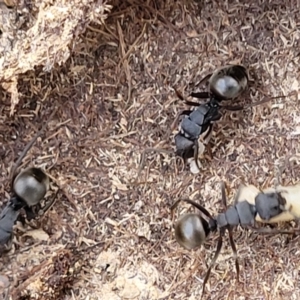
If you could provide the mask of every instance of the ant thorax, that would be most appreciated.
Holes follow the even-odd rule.
[[[179,124],[178,129],[179,132],[185,137],[189,139],[191,136],[184,131],[181,126],[181,124]],[[184,118],[187,118],[189,116],[184,116]]]
[[[181,124],[183,119],[188,118],[190,117],[187,115],[185,115],[181,120],[178,126],[178,131],[185,137],[189,139],[192,137],[182,129]],[[194,108],[190,111],[192,111],[198,109],[196,108],[198,107]]]

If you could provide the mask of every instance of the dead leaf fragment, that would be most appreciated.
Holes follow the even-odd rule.
[[[3,275],[0,274],[0,289],[4,289],[8,287],[9,285],[9,280],[7,276]]]
[[[34,240],[45,241],[49,240],[49,236],[46,232],[41,229],[37,229],[35,230],[31,230],[23,234],[23,236],[29,236],[33,238]]]

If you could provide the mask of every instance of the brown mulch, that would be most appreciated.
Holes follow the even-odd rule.
[[[53,180],[49,197],[60,187],[56,202],[47,214],[29,223],[16,225],[13,247],[8,254],[0,258],[0,281],[10,280],[10,294],[24,293],[23,299],[199,299],[206,270],[215,250],[217,236],[210,237],[204,247],[196,251],[185,251],[175,242],[170,207],[179,197],[189,197],[201,203],[214,215],[221,211],[219,182],[223,179],[230,190],[229,203],[240,183],[250,183],[262,188],[274,185],[279,165],[282,184],[292,184],[299,180],[299,150],[300,114],[298,100],[300,16],[296,1],[226,1],[148,1],[129,0],[110,3],[114,6],[104,26],[90,24],[66,64],[48,73],[38,68],[21,76],[18,83],[20,98],[14,115],[10,117],[10,96],[1,90],[0,139],[1,204],[3,208],[10,194],[10,175],[12,166],[27,144],[48,119],[53,110],[58,109],[52,120],[22,161],[21,168],[32,165],[45,168]],[[241,269],[238,283],[232,253],[227,237],[206,289],[206,299],[296,299],[300,298],[298,237],[285,235],[263,236],[240,227],[234,233]],[[174,151],[173,133],[169,129],[176,115],[185,105],[177,98],[174,87],[185,96],[198,89],[197,82],[210,71],[229,63],[241,63],[249,69],[252,81],[248,93],[235,104],[249,104],[271,96],[290,95],[240,112],[223,112],[223,118],[217,123],[210,143],[213,157],[205,156],[201,173],[195,176],[170,154],[153,152],[146,155],[144,167],[136,181],[142,152],[150,147]],[[176,216],[189,207],[181,204],[176,212]],[[98,246],[87,248],[100,241]]]

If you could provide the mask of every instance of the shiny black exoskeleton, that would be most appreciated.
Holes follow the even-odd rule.
[[[7,244],[11,238],[13,231],[13,227],[19,216],[21,208],[25,209],[28,215],[32,213],[30,208],[35,205],[39,203],[43,198],[48,190],[49,186],[49,178],[41,169],[37,168],[28,168],[20,173],[15,179],[13,183],[13,195],[3,210],[0,215],[0,253],[5,250]]]
[[[16,197],[12,197],[14,198],[11,198],[6,206],[3,210],[0,215],[0,247],[6,245],[9,240],[10,240],[13,230],[13,226],[18,218],[19,217],[20,209],[24,207],[26,205],[24,202],[20,202],[18,198]]]
[[[200,170],[198,161],[199,143],[199,138],[203,139],[203,144],[207,143],[210,138],[213,124],[213,122],[220,120],[221,116],[220,112],[220,102],[226,100],[230,100],[238,97],[244,92],[248,85],[249,80],[246,68],[240,65],[228,65],[218,69],[213,73],[208,75],[202,79],[200,83],[207,80],[209,77],[209,92],[190,93],[192,97],[201,98],[205,99],[209,98],[208,102],[203,104],[187,101],[184,102],[189,105],[197,106],[196,110],[185,110],[180,113],[177,118],[185,114],[185,118],[181,121],[179,133],[175,135],[175,144],[176,148],[175,152],[178,156],[182,157],[185,161],[190,158],[194,158],[196,165]]]
[[[236,202],[233,206],[227,208],[227,203],[224,183],[223,182],[221,187],[222,195],[222,201],[226,209],[225,212],[221,213],[215,218],[202,206],[191,200],[187,199],[178,200],[174,204],[171,209],[173,211],[181,201],[187,202],[197,208],[203,215],[192,213],[181,216],[175,225],[175,237],[177,242],[186,249],[191,250],[199,247],[205,242],[211,232],[212,233],[218,231],[220,233],[216,251],[205,277],[203,284],[203,293],[212,268],[216,261],[222,246],[222,239],[226,230],[228,230],[230,243],[234,254],[237,273],[237,277],[239,277],[239,268],[236,249],[232,234],[232,229],[238,225],[247,226],[259,232],[264,232],[264,230],[254,228],[256,215],[259,215],[261,219],[268,220],[278,215],[284,211],[285,200],[277,193],[272,193],[268,194],[260,193],[255,197],[255,206],[245,201]]]

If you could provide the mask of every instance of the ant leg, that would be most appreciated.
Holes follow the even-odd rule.
[[[0,247],[0,256],[4,253],[9,252],[11,250],[13,242],[13,233],[11,233],[11,234],[5,242],[3,242],[3,238],[4,237],[0,236],[1,240]]]
[[[224,235],[225,229],[226,228],[221,228],[216,251],[214,256],[211,262],[210,267],[209,267],[207,272],[203,283],[202,293],[201,300],[202,298],[205,290],[205,286],[208,280],[211,270],[215,263],[218,257],[222,247],[222,239]]]
[[[11,287],[8,287],[5,294],[4,299],[5,300],[9,300],[10,288]]]
[[[211,116],[210,122],[215,121],[215,122],[220,120],[222,116],[222,114],[218,112],[219,113],[217,113],[213,116]]]
[[[52,199],[40,210],[39,215],[43,215],[54,205],[59,189],[58,189]]]
[[[210,124],[208,130],[204,135],[203,138],[201,137],[202,142],[206,147],[206,149],[208,153],[210,158],[213,159],[212,151],[210,146],[209,143],[210,140],[212,136],[212,132],[213,126],[214,125]]]
[[[289,97],[287,96],[277,96],[275,97],[271,97],[266,99],[260,100],[262,101],[257,101],[253,103],[246,106],[246,108],[252,107],[266,103],[274,99],[283,98]]]
[[[240,274],[238,259],[237,255],[237,251],[233,238],[232,233],[232,229],[230,228],[228,228],[229,239],[231,247],[232,248],[235,261],[235,263],[237,274],[237,280],[239,280],[239,272]]]
[[[207,92],[193,92],[189,95],[192,97],[203,99],[205,99],[210,98],[210,94]]]
[[[33,220],[34,218],[35,220],[36,215],[33,211],[31,207],[25,206],[24,208],[26,215],[26,219],[29,221]]]
[[[223,106],[219,106],[222,108],[229,111],[239,111],[244,109],[244,106],[236,106],[222,105]]]
[[[198,106],[201,104],[197,102],[194,102],[186,100],[185,99],[181,93],[176,89],[174,87],[175,92],[177,96],[180,100],[185,101],[186,104],[189,105],[194,106]],[[205,95],[201,97],[197,97],[199,98],[209,98],[209,94],[207,92],[205,93],[199,93],[197,94],[201,94]]]
[[[300,230],[298,227],[298,229],[284,230],[277,229],[261,228],[257,228],[255,231],[262,234],[294,234],[298,232],[299,234]]]
[[[180,100],[184,100],[184,98],[182,94],[181,95],[181,91],[180,93],[174,86],[173,88],[177,96]]]
[[[267,98],[269,99],[260,100],[262,101],[257,101],[254,103],[244,106],[231,106],[223,105],[220,107],[230,111],[237,111],[252,107],[260,105],[268,102],[273,99],[275,98]],[[276,98],[280,98],[283,96],[278,96],[280,97],[274,97]]]
[[[256,232],[262,234],[269,234],[273,235],[278,234],[294,234],[298,232],[299,234],[300,230],[298,227],[298,229],[284,230],[275,229],[263,228],[258,228],[250,226],[251,229]]]
[[[192,114],[190,113],[193,111],[189,110],[184,110],[180,112],[179,116],[186,115]]]
[[[200,169],[198,157],[199,147],[198,140],[195,140],[194,143],[194,148],[195,146],[194,151],[194,158],[196,166],[200,172]]]
[[[243,107],[244,106],[230,106],[222,105],[221,107],[227,110],[232,111],[237,111],[252,107],[256,106],[269,102],[270,100],[278,98],[282,98],[284,96],[278,96],[280,97],[269,98],[259,101],[257,101],[254,103],[247,105]]]
[[[211,137],[212,133],[213,126],[214,125],[210,124],[208,130],[205,134],[203,138],[202,139],[205,144],[209,144],[208,143]]]
[[[177,89],[173,88],[178,98],[183,101],[188,105],[195,106],[199,106],[200,104],[201,103],[185,100],[183,96]],[[203,99],[210,98],[210,94],[207,92],[200,92],[198,93],[191,93],[190,96]]]
[[[195,174],[199,173],[201,169],[200,170],[201,163],[199,159],[199,156],[203,154],[205,150],[205,145],[201,142],[199,140],[195,140],[193,144],[194,147],[192,156],[187,156],[187,163],[189,164],[190,170],[191,173]]]
[[[185,104],[192,106],[199,106],[203,104],[200,104],[202,103],[196,102],[185,100]]]
[[[221,183],[221,188],[222,200],[223,206],[224,204],[225,209],[227,209],[227,200],[225,188],[225,183],[223,180]]]
[[[203,99],[210,98],[210,93],[206,92],[193,92],[189,95],[196,98],[200,98]],[[207,81],[208,78],[212,76],[212,73],[207,75],[203,78],[202,78],[198,84],[198,86],[199,86],[206,81]]]
[[[207,81],[209,77],[210,78],[212,75],[212,73],[208,74],[200,80],[200,81],[197,85],[199,86],[203,83]]]
[[[213,157],[212,150],[210,145],[208,145],[207,144],[206,149],[211,160],[213,159]]]

